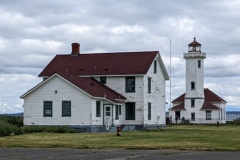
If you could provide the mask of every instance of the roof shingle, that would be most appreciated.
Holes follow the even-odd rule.
[[[220,108],[210,103],[205,101],[201,109],[202,110],[216,110],[220,109]]]
[[[220,108],[212,104],[212,102],[216,102],[227,103],[226,101],[213,92],[207,88],[204,89],[205,100],[203,105],[201,109],[203,110],[207,110],[207,109],[211,110],[215,109],[219,109]],[[181,103],[177,106],[175,106],[178,110],[179,107],[183,107],[184,108],[184,105],[185,93],[181,95],[172,101],[172,103]],[[170,108],[174,110],[174,108]],[[182,105],[183,105],[183,106],[179,106]]]
[[[115,103],[117,103],[121,101],[126,100],[126,98],[120,94],[93,78],[85,77],[79,77],[75,75],[72,75],[64,73],[57,73],[53,75],[48,79],[51,79],[51,77],[58,76],[59,76],[68,81],[79,88],[93,97],[98,98],[107,99]],[[33,88],[23,95],[20,97],[23,98],[30,93],[36,89],[40,86],[44,84],[47,81],[44,81],[42,82]]]
[[[70,54],[66,55],[56,55],[54,58],[45,68],[39,75],[39,77],[50,76],[56,73],[62,72],[63,73],[68,73],[74,75],[88,76],[91,75],[120,75],[141,74],[145,74],[148,70],[154,59],[159,52],[157,51],[146,51],[144,52],[126,52],[106,53],[84,54],[79,54],[76,56],[71,56]]]
[[[182,103],[180,104],[175,106],[170,109],[172,110],[186,110],[184,106],[184,103]]]
[[[126,100],[126,98],[120,94],[93,78],[83,77],[79,77],[74,75],[64,74],[58,74],[67,80],[83,90],[84,91],[88,93],[94,97],[96,97],[105,98],[110,100],[113,102],[120,102],[117,100]]]

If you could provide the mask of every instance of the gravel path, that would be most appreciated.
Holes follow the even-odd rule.
[[[190,159],[199,160],[240,160],[240,152],[217,152],[195,151],[189,151],[167,150],[125,150],[117,149],[109,150],[103,149],[99,150],[81,149],[48,149],[44,148],[44,149],[20,148],[0,148],[0,160],[65,160],[69,159],[74,160],[96,160],[94,159],[101,160],[154,160],[158,159],[165,160],[192,160]]]

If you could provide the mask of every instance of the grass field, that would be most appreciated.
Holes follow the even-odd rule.
[[[210,126],[194,125],[184,126],[181,125],[177,126],[168,127],[164,129],[156,131],[142,131],[126,132],[122,132],[120,137],[116,136],[116,132],[108,133],[65,133],[61,134],[51,133],[39,133],[25,134],[17,136],[13,136],[3,137],[0,138],[0,147],[9,147],[52,148],[70,148],[99,149],[108,148],[112,149],[116,148],[133,149],[170,149],[193,150],[237,151],[240,151],[240,126],[232,125],[216,127],[217,126]]]

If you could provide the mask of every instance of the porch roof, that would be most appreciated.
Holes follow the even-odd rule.
[[[184,103],[180,103],[180,104],[175,106],[170,109],[172,110],[186,110],[184,106]]]

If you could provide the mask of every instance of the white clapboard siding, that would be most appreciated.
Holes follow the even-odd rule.
[[[122,113],[121,118],[122,116],[122,123],[125,124],[143,124],[143,120],[142,116],[143,116],[142,110],[143,106],[143,76],[136,76],[132,75],[134,78],[135,76],[135,92],[131,93],[126,93],[125,87],[126,77],[126,76],[107,77],[107,81],[106,85],[127,98],[127,102],[135,102],[135,120],[126,120],[125,115],[125,105],[124,103],[121,109]]]
[[[90,125],[91,121],[90,116],[91,118],[92,101],[93,101],[91,97],[80,90],[74,86],[57,76],[55,76],[46,83],[41,86],[28,95],[24,99],[24,125]],[[52,117],[43,117],[43,101],[53,101],[53,112]],[[71,117],[62,117],[62,100],[71,101]],[[57,93],[54,93],[56,89]]]
[[[154,73],[154,62],[153,62],[147,73],[144,77],[144,120],[144,124],[164,124],[164,126],[166,121],[165,118],[166,107],[165,100],[165,79],[161,68],[159,63],[157,63],[157,73]],[[151,103],[151,120],[148,120],[148,103]],[[151,78],[151,93],[148,93],[148,78]],[[154,59],[157,60],[157,57]]]

